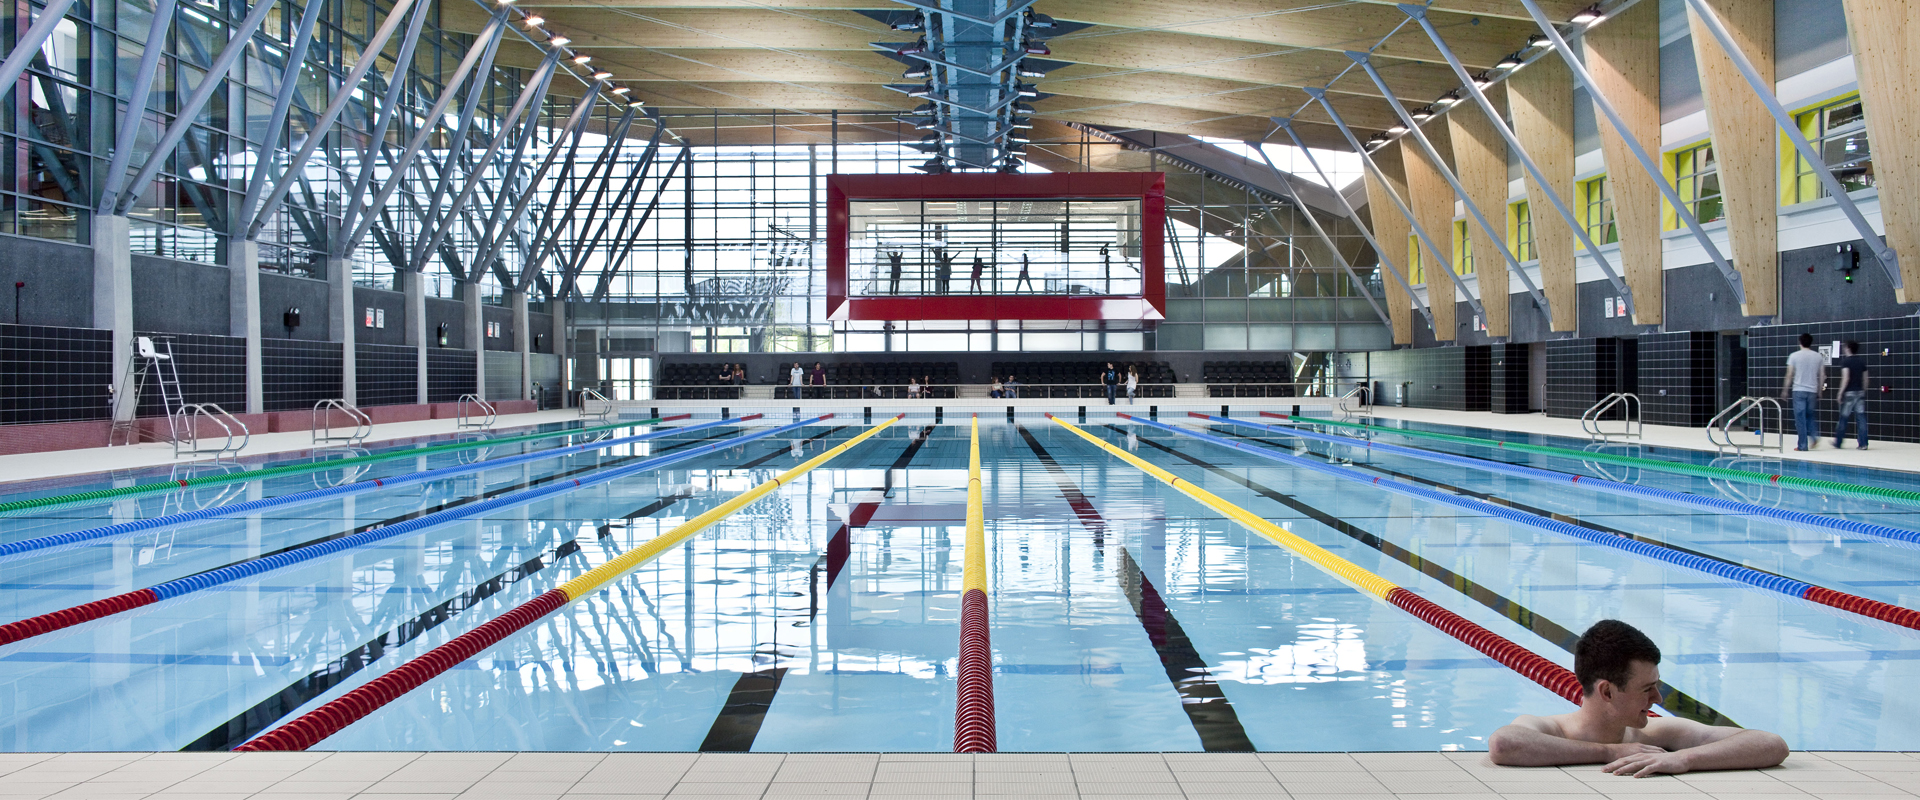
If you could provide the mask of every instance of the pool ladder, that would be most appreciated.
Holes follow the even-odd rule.
[[[364,441],[372,433],[373,423],[369,415],[343,399],[324,399],[315,404],[312,410],[311,422],[312,442],[316,444],[328,442],[345,442],[353,446]],[[331,423],[335,412],[344,415],[354,427],[344,435],[333,435]]]
[[[579,414],[581,418],[594,417],[604,420],[616,410],[612,401],[599,392],[591,388],[581,388],[580,393],[580,399]],[[599,404],[594,406],[589,404]]]
[[[176,458],[187,455],[213,454],[216,461],[236,456],[250,441],[250,432],[245,424],[216,404],[210,403],[185,404],[169,417],[175,432],[173,442]],[[212,436],[206,437],[207,446],[203,446],[201,434],[203,423],[219,429],[222,437],[218,444],[212,444],[215,440]]]
[[[1770,397],[1746,396],[1735,401],[1712,418],[1707,428],[1707,436],[1723,456],[1730,450],[1736,455],[1749,450],[1783,452],[1784,448],[1784,422],[1782,406],[1777,399]],[[1746,420],[1753,416],[1753,429],[1758,438],[1755,444],[1743,444],[1735,441],[1733,426]],[[1774,429],[1772,446],[1767,445],[1769,411]]]
[[[494,406],[475,394],[465,394],[460,396],[457,402],[457,428],[473,428],[485,431],[491,430],[497,420],[497,413]]]
[[[1609,442],[1615,435],[1625,439],[1643,439],[1642,403],[1634,393],[1617,392],[1608,395],[1588,408],[1581,416],[1581,426],[1591,439],[1598,442]],[[1604,416],[1616,408],[1620,410],[1622,427],[1616,430],[1608,430],[1603,423],[1609,421]]]

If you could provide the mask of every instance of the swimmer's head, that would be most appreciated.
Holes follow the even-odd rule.
[[[1643,633],[1626,623],[1616,620],[1603,620],[1596,623],[1583,634],[1575,646],[1575,673],[1582,687],[1584,706],[1600,705],[1625,726],[1644,727],[1646,720],[1646,713],[1659,699],[1659,664],[1661,656],[1658,646]]]

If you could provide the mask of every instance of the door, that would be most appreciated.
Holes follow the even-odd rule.
[[[1543,341],[1528,344],[1528,407],[1530,412],[1541,412],[1545,410],[1546,402],[1547,368],[1546,345]]]

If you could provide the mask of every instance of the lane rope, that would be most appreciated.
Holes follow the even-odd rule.
[[[1889,500],[1911,505],[1920,505],[1920,491],[1858,485],[1849,483],[1703,465],[1690,464],[1609,453],[1592,452],[1552,446],[1517,443],[1426,431],[1378,426],[1298,416],[1261,412],[1261,415],[1311,424],[1351,428],[1425,439],[1585,460],[1707,478],[1716,478],[1754,484],[1788,486],[1809,491],[1877,500]]]
[[[1920,630],[1920,611],[1835,591],[1779,575],[1676,550],[1663,545],[1631,539],[1481,500],[1369,475],[1352,470],[1150,420],[1126,417],[1138,424],[1227,447],[1339,479],[1376,486],[1398,494],[1451,507],[1461,511],[1620,550],[1651,560],[1662,562],[1903,626]]]
[[[1295,553],[1324,571],[1374,597],[1398,607],[1576,705],[1580,703],[1581,691],[1577,677],[1569,670],[1332,553],[1311,542],[1075,426],[1048,413],[1048,418],[1094,445]]]
[[[903,413],[880,423],[843,443],[666,532],[452,640],[354,688],[335,699],[234,749],[245,752],[305,750],[435,677],[486,650],[509,635],[599,589],[616,578],[647,563],[697,533],[835,457],[905,417]]]
[[[284,465],[234,473],[150,482],[130,486],[0,502],[0,516],[10,516],[29,511],[42,511],[59,507],[123,499],[185,488],[214,486],[388,461],[392,460],[532,441],[564,436],[598,432],[690,418],[690,413],[644,420],[529,434],[470,442],[457,442],[333,460]]]
[[[92,602],[0,625],[0,645],[6,645],[214,587],[257,577],[282,568],[330,556],[340,555],[357,548],[467,518],[482,516],[664,466],[740,444],[794,430],[830,418],[832,414],[739,437],[724,439],[694,448],[589,475],[585,480],[524,490],[418,517],[410,520],[234,564]]]
[[[762,415],[748,416],[577,445],[571,445],[402,475],[366,480],[233,504],[117,523],[0,544],[0,562],[48,548],[66,547],[212,519],[290,507],[323,500],[351,496],[382,489],[434,481],[487,470],[502,468],[750,421]]]
[[[1543,481],[1576,483],[1583,487],[1615,494],[1633,496],[1715,512],[1759,517],[1837,532],[1881,538],[1920,546],[1920,532],[1869,522],[1844,519],[1826,515],[1795,511],[1655,487],[1645,486],[1473,457],[1374,442],[1370,440],[1307,431],[1297,426],[1281,426],[1189,412],[1189,416],[1216,422],[1251,427],[1302,438],[1371,449],[1413,458]]]
[[[986,549],[977,413],[972,421],[963,566],[963,585],[953,751],[957,753],[997,753],[990,631],[988,611]]]

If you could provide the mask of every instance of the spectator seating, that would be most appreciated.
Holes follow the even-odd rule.
[[[1203,363],[1202,376],[1208,387],[1209,397],[1294,397],[1295,390],[1291,383],[1294,379],[1291,361],[1210,361]]]
[[[1104,398],[1104,388],[1100,382],[1107,360],[1089,361],[1029,361],[993,362],[991,375],[1004,379],[1011,375],[1021,383],[1021,397],[1026,398]],[[1140,375],[1139,396],[1143,398],[1170,398],[1174,396],[1175,375],[1167,362],[1128,361],[1115,360],[1114,363],[1120,374],[1123,393],[1126,372],[1129,367],[1137,368]]]
[[[743,389],[728,384],[720,379],[719,373],[723,363],[730,364],[734,362],[663,364],[660,379],[660,386],[655,395],[658,399],[741,399]]]
[[[907,395],[907,385],[917,379],[930,388],[926,395],[933,399],[956,398],[960,378],[958,362],[900,362],[873,360],[827,364],[827,396],[833,399],[904,399]],[[777,396],[786,397],[791,393],[781,394],[777,391]]]

